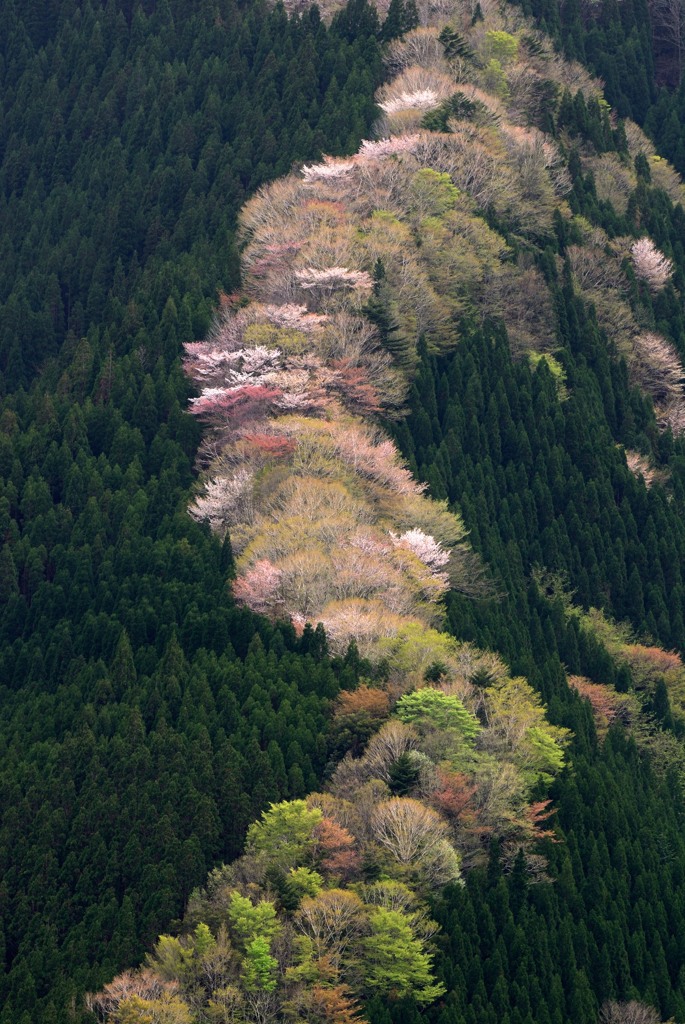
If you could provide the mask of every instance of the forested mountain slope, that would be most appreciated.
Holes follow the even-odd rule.
[[[180,343],[204,333],[218,290],[236,287],[235,215],[248,192],[298,159],[315,159],[323,146],[354,147],[370,127],[379,68],[375,17],[357,31],[325,29],[315,16],[296,22],[258,6],[131,8],[7,3],[0,12],[2,258],[0,262],[0,342],[3,396],[0,417],[0,627],[2,771],[0,828],[2,1021],[68,1021],[81,1009],[83,989],[96,987],[133,960],[180,914],[188,894],[217,861],[239,853],[247,824],[270,802],[313,789],[327,761],[327,707],[351,671],[328,661],[320,637],[302,637],[235,609],[225,584],[231,554],[186,516],[199,431],[185,411],[189,390],[180,369]]]
[[[683,649],[682,238],[681,182],[636,128],[613,119],[590,75],[561,61],[517,11],[458,11],[447,34],[439,23],[390,46],[388,72],[415,76],[380,92],[390,144],[368,143],[354,159],[317,161],[321,151],[350,155],[371,131],[380,42],[394,35],[365,4],[353,4],[325,30],[317,16],[161,5],[152,10],[32,5],[20,13],[3,6],[3,265],[3,627],[3,1020],[86,1018],[81,995],[139,960],[213,865],[236,857],[249,822],[248,858],[215,873],[190,901],[181,939],[159,943],[142,984],[132,975],[93,1007],[117,1019],[258,1019],[354,1020],[348,985],[371,1020],[594,1021],[603,999],[639,999],[683,1019],[682,664],[655,644]],[[216,292],[238,286],[233,220],[246,194],[296,161],[308,168],[252,200],[244,282],[258,315],[227,297],[213,338],[244,352],[230,372],[281,378],[232,380],[231,387],[262,388],[255,413],[204,401],[217,429],[199,450],[205,469],[239,427],[250,446],[207,474],[210,482],[241,466],[261,475],[260,515],[282,516],[283,504],[264,505],[284,481],[273,465],[292,458],[290,435],[278,449],[278,401],[298,397],[285,416],[309,441],[309,461],[355,495],[337,513],[360,515],[368,535],[389,525],[358,508],[396,487],[394,542],[364,552],[381,581],[422,629],[434,615],[449,546],[456,591],[446,596],[448,635],[392,632],[345,652],[359,616],[326,639],[302,622],[321,618],[301,564],[290,592],[246,587],[268,524],[251,519],[238,561],[186,514],[199,430],[183,410],[189,392],[178,363],[180,344],[204,335]],[[435,499],[456,502],[464,524],[418,495],[398,457],[368,424],[408,389],[408,415],[390,421],[397,444]],[[344,365],[313,364],[301,323],[349,316]],[[411,805],[441,855],[397,858],[390,813]],[[312,923],[333,903],[350,921],[350,954],[327,945]],[[485,782],[493,764],[524,781],[497,803]],[[572,769],[551,785],[566,728],[573,730]],[[233,605],[225,580],[237,573],[236,596],[280,621],[276,626]],[[245,365],[245,350],[281,348],[276,365]],[[213,525],[238,537],[241,524],[225,503]],[[351,749],[328,791],[303,800]],[[427,910],[427,888],[465,875]],[[301,843],[278,852],[282,815]],[[394,4],[387,19],[409,29],[413,10]],[[211,491],[195,489],[195,519],[211,509]],[[354,960],[377,952],[373,970],[361,981]],[[311,496],[299,489],[291,514],[311,513]],[[364,487],[351,475],[378,448]],[[297,319],[274,324],[273,308],[285,301]],[[294,928],[319,946],[288,947]],[[191,375],[208,348],[189,348]],[[402,519],[408,496],[423,522]],[[315,436],[321,409],[334,432]],[[590,605],[631,624],[620,630]],[[340,287],[354,302],[335,308]]]
[[[104,1020],[141,1020],[167,1011],[175,1019],[309,1020],[402,1019],[429,1012],[451,1020],[595,1020],[602,1002],[640,998],[664,1016],[682,1013],[681,907],[675,898],[668,915],[648,915],[644,896],[657,884],[672,897],[682,867],[683,663],[652,641],[682,643],[681,524],[683,401],[680,206],[683,184],[635,124],[613,118],[598,84],[578,65],[560,60],[545,38],[514,9],[455,5],[449,11],[427,2],[417,12],[421,24],[390,44],[385,56],[391,75],[376,95],[382,116],[355,156],[310,164],[260,191],[241,212],[243,293],[224,303],[205,341],[186,345],[186,370],[200,389],[190,408],[209,423],[203,484],[190,512],[232,542],[237,561],[233,592],[240,603],[302,629],[320,621],[340,654],[354,641],[369,682],[339,700],[334,725],[346,736],[322,792],[272,806],[249,828],[245,856],[211,875],[206,890],[193,893],[179,938],[162,936],[140,972],[121,975],[87,1003]],[[553,718],[575,729],[576,778],[562,776],[557,830],[547,829],[549,784],[562,767],[567,730],[549,723],[522,670],[539,686]],[[378,424],[386,421],[431,487],[433,503],[420,496]],[[440,632],[435,605],[451,582],[447,619],[454,635],[503,650],[511,663]],[[490,565],[489,577],[466,541],[460,521],[434,500],[443,496],[468,508],[474,543]],[[649,506],[664,509],[675,557],[662,563]],[[658,840],[635,839],[641,796],[661,820]],[[609,804],[593,830],[582,814],[592,789]],[[637,564],[649,544],[653,561],[647,598]],[[641,912],[644,947],[629,944],[631,925]],[[355,728],[362,711],[372,718],[370,739]],[[634,776],[624,791],[611,785],[613,772]],[[401,417],[403,391],[413,387],[410,417]],[[659,872],[660,849],[680,867]],[[445,931],[427,917],[430,896]],[[600,607],[633,623],[614,625]]]

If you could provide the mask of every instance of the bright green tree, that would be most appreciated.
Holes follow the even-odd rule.
[[[265,900],[255,904],[235,891],[231,893],[228,914],[233,933],[246,949],[254,939],[259,938],[266,940],[267,944],[280,932],[281,926],[278,921],[274,904]]]
[[[399,998],[411,996],[420,1004],[430,1004],[445,991],[443,985],[436,983],[432,973],[431,956],[425,951],[423,942],[414,935],[409,920],[401,911],[377,907],[370,915],[370,935],[362,940],[365,985],[371,995],[376,994]]]
[[[248,851],[264,855],[270,865],[286,871],[301,864],[314,845],[313,830],[323,816],[321,811],[316,808],[310,810],[304,800],[294,800],[271,804],[269,810],[263,812],[261,820],[250,825],[247,836],[247,847]]]
[[[269,941],[263,937],[255,937],[247,946],[243,963],[243,969],[242,978],[245,989],[249,992],[261,991],[270,992],[275,989],[277,982],[275,974],[277,966],[277,961],[270,953]]]
[[[472,740],[482,730],[478,721],[456,696],[447,694],[440,690],[429,688],[423,688],[402,696],[396,705],[396,714],[404,723],[444,730],[456,730],[466,739]]]

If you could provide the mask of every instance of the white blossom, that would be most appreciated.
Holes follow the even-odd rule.
[[[408,134],[385,138],[377,141],[363,140],[359,150],[359,157],[374,159],[381,157],[413,152],[416,147],[420,142],[422,137],[416,133]]]
[[[390,536],[396,548],[403,548],[412,552],[426,565],[433,570],[444,567],[449,562],[450,554],[432,536],[425,533],[419,528],[414,528],[398,536],[391,532]]]
[[[275,326],[284,329],[297,330],[309,334],[319,331],[328,321],[328,317],[323,314],[309,312],[306,306],[302,305],[285,303],[283,304],[267,304],[260,307],[265,317]]]
[[[303,289],[311,290],[321,288],[332,290],[344,288],[357,289],[372,289],[373,281],[370,275],[364,271],[355,271],[344,267],[336,266],[323,269],[309,267],[295,273],[296,278]]]
[[[208,520],[213,529],[221,531],[232,525],[242,522],[250,522],[253,514],[253,473],[241,467],[232,477],[216,477],[207,481],[205,485],[205,494],[197,497],[189,509],[191,516],[198,521]]]
[[[200,396],[190,398],[189,403],[194,406],[209,400],[222,397],[226,394],[228,389],[221,387],[216,387],[212,388],[204,388]]]
[[[435,90],[428,88],[423,89],[418,89],[411,92],[406,91],[379,104],[382,110],[387,114],[394,114],[401,110],[410,109],[423,109],[427,110],[439,105],[441,100],[438,94]]]
[[[665,287],[673,272],[673,262],[659,251],[649,238],[644,237],[637,240],[631,247],[631,252],[634,270],[637,277],[646,283],[650,291],[657,293]]]
[[[322,163],[310,165],[303,165],[302,172],[305,181],[309,183],[314,181],[335,179],[346,176],[355,167],[354,160],[341,160],[330,157],[325,157]]]

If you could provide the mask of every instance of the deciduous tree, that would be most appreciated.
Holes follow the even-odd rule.
[[[413,934],[409,921],[401,911],[377,907],[370,915],[370,935],[362,941],[364,987],[371,995],[376,993],[392,998],[412,997],[420,1004],[427,1004],[434,1001],[444,990],[442,986],[433,982],[431,956],[426,953],[422,941]]]

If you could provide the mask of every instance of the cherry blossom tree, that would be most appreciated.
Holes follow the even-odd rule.
[[[206,480],[204,494],[197,496],[189,509],[193,518],[199,521],[207,520],[214,531],[222,535],[225,534],[227,528],[239,522],[250,522],[254,514],[253,491],[254,478],[248,469],[240,468],[231,478],[225,477],[214,478]]]
[[[685,370],[672,344],[662,336],[652,332],[645,332],[636,336],[633,343],[633,359],[631,363],[631,369],[641,386],[656,400],[683,395],[683,385],[685,381]]]
[[[233,586],[233,592],[237,602],[245,604],[255,612],[265,614],[273,613],[275,607],[281,604],[280,594],[283,572],[268,560],[264,559],[255,563],[243,574],[236,579]]]
[[[400,134],[405,130],[417,125],[426,111],[436,107],[455,92],[455,84],[450,75],[437,70],[414,65],[403,71],[378,91],[376,101],[385,116],[378,127],[380,134]]]
[[[644,237],[637,240],[631,247],[631,254],[633,266],[637,278],[645,283],[651,292],[657,293],[665,287],[673,273],[673,262],[659,251],[649,237]]]

